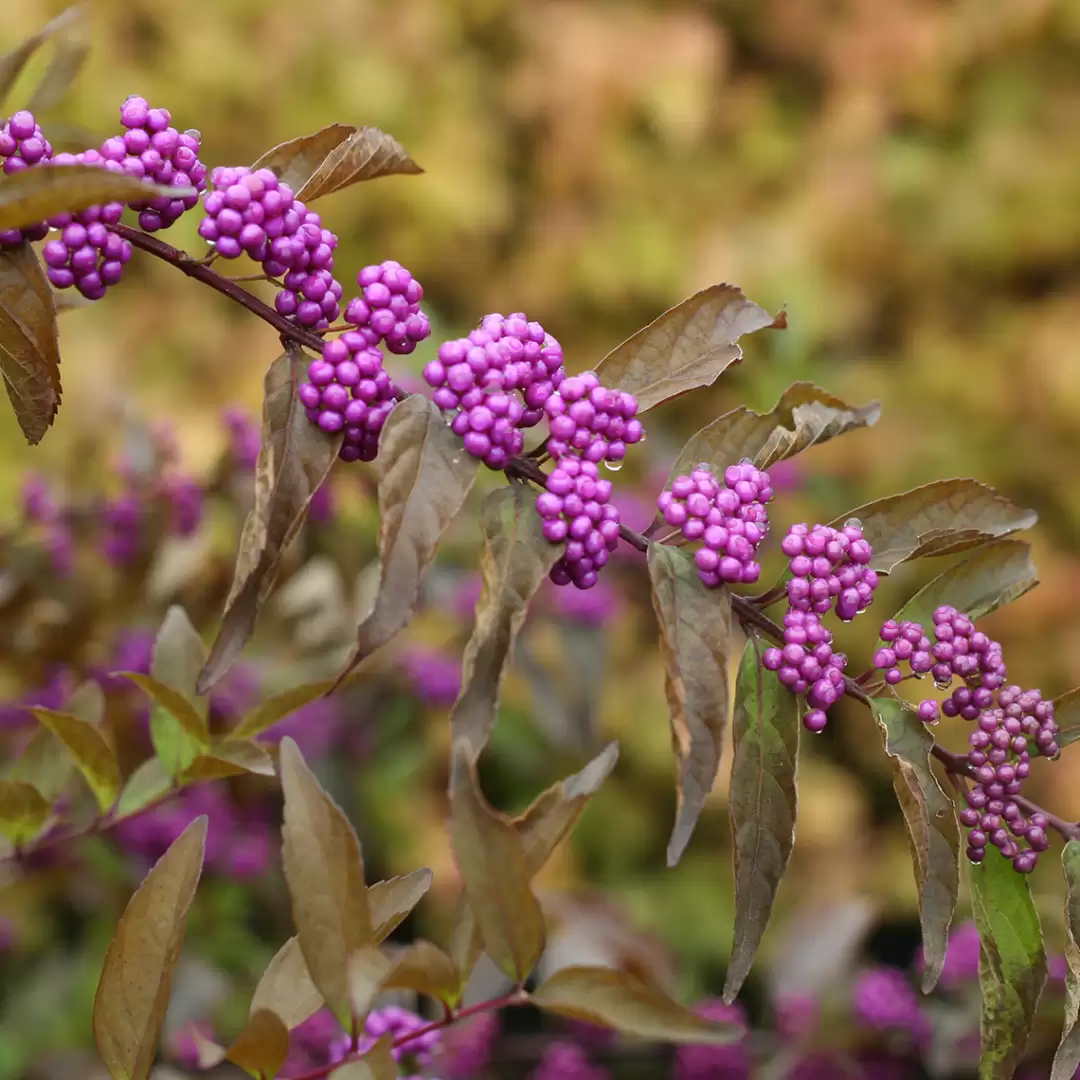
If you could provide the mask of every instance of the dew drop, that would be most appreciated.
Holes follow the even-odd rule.
[[[862,528],[862,523],[860,519],[853,517],[846,520],[844,524],[844,528],[853,528],[861,530]]]
[[[621,470],[623,466],[623,461],[610,461],[606,459],[604,461],[604,465],[607,470],[611,472],[617,472]]]

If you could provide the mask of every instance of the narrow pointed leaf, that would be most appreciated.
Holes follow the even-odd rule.
[[[80,211],[102,203],[147,201],[163,195],[175,199],[197,194],[193,187],[168,187],[89,165],[58,165],[45,168],[31,168],[6,176],[0,186],[0,230],[28,227],[60,213]]]
[[[913,711],[894,697],[880,697],[873,700],[873,711],[883,737],[892,768],[894,789],[905,821],[918,893],[924,956],[923,991],[929,993],[936,985],[944,964],[949,930],[957,902],[959,886],[960,833],[953,802],[943,790],[930,766],[930,754],[934,740],[929,730]]]
[[[488,805],[479,790],[474,766],[466,748],[456,743],[453,749],[450,790],[450,839],[468,902],[475,916],[485,949],[499,968],[519,985],[524,983],[544,950],[545,924],[539,905],[528,886],[530,878],[521,839],[511,822]]]
[[[645,983],[629,973],[607,968],[591,967],[566,967],[557,971],[531,995],[532,1003],[543,1010],[606,1027],[627,1035],[666,1042],[700,1045],[723,1045],[737,1040],[746,1034],[742,1025],[705,1020],[677,1003],[659,988]]]
[[[358,627],[356,644],[342,672],[342,678],[406,626],[416,604],[422,579],[434,558],[441,536],[460,511],[477,476],[477,461],[466,453],[460,439],[453,434],[436,405],[421,395],[413,395],[397,406],[389,416],[380,438],[378,499],[381,519],[379,541],[381,575],[376,603]]]
[[[1061,748],[1080,739],[1080,688],[1075,688],[1054,700],[1055,719],[1060,729],[1055,739]]]
[[[750,969],[770,917],[775,897],[793,849],[797,808],[797,767],[800,723],[799,699],[782,687],[775,675],[763,669],[755,642],[747,643],[737,677],[733,723],[734,749],[729,807],[732,831],[736,906],[731,960],[727,973],[723,997],[730,1002],[736,997]]]
[[[114,674],[127,678],[141,688],[154,702],[150,719],[151,738],[156,752],[172,776],[180,776],[210,745],[210,738],[205,719],[187,697],[172,687],[152,676],[134,672],[119,672]]]
[[[55,50],[48,66],[26,106],[29,111],[39,116],[60,104],[74,84],[90,53],[88,10],[83,4],[68,10],[69,17],[55,33]]]
[[[60,361],[57,320],[50,287],[37,254],[27,241],[17,247],[0,250],[0,374],[24,437],[31,446],[39,443],[55,419],[61,400]]]
[[[363,127],[352,133],[326,156],[308,180],[296,193],[308,205],[316,199],[335,192],[359,182],[391,175],[414,175],[422,173],[423,169],[414,162],[402,146],[391,136],[374,127]]]
[[[116,820],[131,816],[164,798],[173,788],[174,780],[159,757],[153,757],[138,767],[127,780],[121,793],[113,817]]]
[[[461,690],[450,715],[452,739],[466,741],[474,761],[488,742],[495,720],[504,673],[529,605],[561,550],[546,540],[541,531],[542,521],[535,509],[535,495],[519,484],[495,490],[485,498],[481,514],[482,549],[480,563],[483,585],[476,607],[475,627],[464,652]]]
[[[35,838],[48,818],[50,811],[50,804],[34,786],[23,781],[11,780],[0,780],[0,834],[16,846],[24,844]]]
[[[1046,959],[1040,924],[1031,896],[1027,876],[1014,871],[1012,864],[995,850],[988,850],[984,863],[969,867],[973,912],[980,936],[980,980],[983,1001],[981,1023],[982,1050],[979,1071],[980,1080],[1010,1080],[1023,1057],[1047,973]]]
[[[202,869],[208,818],[199,816],[185,829],[151,870],[127,905],[108,950],[94,1000],[92,1024],[97,1047],[112,1080],[146,1080],[156,1057],[160,1029],[166,1013],[173,972],[179,957],[187,916]]]
[[[1068,889],[1065,905],[1066,944],[1065,953],[1067,964],[1065,1013],[1061,1039],[1054,1058],[1050,1080],[1071,1080],[1080,1064],[1080,841],[1070,840],[1062,850],[1062,865]]]
[[[283,556],[305,522],[312,497],[326,479],[337,457],[342,436],[329,436],[308,420],[295,392],[305,373],[306,356],[292,345],[270,366],[264,381],[262,444],[255,474],[255,500],[242,532],[234,575],[221,626],[196,686],[199,694],[207,694],[236,661],[253,632],[257,616],[273,588]]]
[[[312,979],[327,1004],[346,1027],[351,1019],[347,965],[349,956],[372,941],[372,927],[366,892],[360,843],[349,819],[318,783],[293,740],[287,737],[281,743],[280,772],[285,801],[283,833],[283,862],[299,944]]]
[[[82,17],[82,6],[68,8],[42,28],[11,51],[0,58],[0,107],[28,62],[41,46],[52,36],[60,32],[73,21]]]
[[[402,876],[375,883],[367,889],[368,902],[373,930],[371,939],[377,944],[385,940],[408,916],[431,887],[433,876],[429,869],[419,869]]]
[[[278,1015],[269,1010],[258,1010],[250,1014],[244,1027],[228,1050],[226,1058],[254,1077],[272,1078],[276,1076],[289,1051],[289,1030]]]
[[[273,761],[269,753],[262,747],[250,742],[229,742],[213,747],[209,753],[198,756],[182,773],[182,779],[191,782],[201,782],[248,774],[270,776],[275,774]]]
[[[351,137],[357,130],[354,125],[332,124],[313,133],[290,140],[274,147],[261,156],[253,165],[251,169],[268,168],[295,192],[299,192],[332,152]]]
[[[349,1062],[334,1070],[330,1075],[331,1080],[397,1080],[399,1075],[397,1063],[391,1053],[392,1039],[386,1035],[360,1059]]]
[[[946,555],[977,547],[1033,526],[1038,518],[1034,511],[1018,507],[992,488],[971,479],[955,479],[940,481],[858,507],[832,523],[837,526],[850,517],[861,521],[864,536],[873,547],[872,567],[880,572],[888,573],[901,563],[915,558]]]
[[[772,325],[775,318],[747,299],[738,287],[719,283],[700,291],[664,313],[618,346],[597,365],[596,372],[604,386],[633,394],[637,399],[640,412],[698,387],[710,385],[732,364],[741,360],[740,337]]]
[[[661,654],[665,670],[665,686],[677,766],[678,810],[667,853],[669,867],[678,863],[717,777],[730,704],[730,668],[733,656],[741,655],[744,640],[732,617],[730,594],[726,588],[709,589],[700,581],[693,560],[680,550],[653,543],[647,553],[653,605],[659,627]]]
[[[877,401],[861,406],[853,406],[810,383],[798,382],[787,389],[771,412],[760,414],[742,405],[721,416],[692,436],[680,452],[671,472],[671,478],[688,473],[700,463],[706,463],[716,475],[721,475],[727,467],[746,459],[763,469],[840,435],[874,425],[881,414]]]
[[[461,979],[455,962],[439,947],[424,939],[419,939],[391,954],[391,966],[381,983],[383,990],[402,989],[411,990],[442,1002],[451,1007],[455,1007],[460,999],[461,989]]]
[[[228,741],[248,740],[262,733],[296,711],[330,692],[337,682],[332,679],[297,686],[268,698],[246,714],[227,736]]]
[[[313,982],[297,938],[292,936],[274,957],[261,978],[254,993],[250,1008],[251,1015],[263,1009],[275,1013],[289,1030],[298,1026],[324,1006],[324,999]]]
[[[112,749],[95,726],[72,714],[38,707],[31,710],[38,721],[64,743],[70,752],[76,766],[87,782],[101,810],[106,811],[112,806],[120,793],[122,782],[119,766]]]
[[[1039,580],[1028,543],[1016,540],[1001,540],[988,545],[932,580],[911,598],[893,618],[919,622],[928,627],[932,626],[933,612],[940,605],[951,605],[974,619],[980,618],[1015,600],[1035,587]]]

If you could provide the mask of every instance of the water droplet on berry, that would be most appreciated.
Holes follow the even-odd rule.
[[[862,523],[860,519],[853,517],[848,519],[844,523],[844,527],[849,528],[862,529]]]
[[[604,465],[607,470],[613,472],[619,472],[623,466],[623,462],[621,460],[613,461],[605,459],[604,461]]]

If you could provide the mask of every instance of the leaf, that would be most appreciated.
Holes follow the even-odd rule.
[[[1068,890],[1065,906],[1065,920],[1067,935],[1065,953],[1067,964],[1065,1013],[1061,1040],[1054,1058],[1050,1080],[1071,1080],[1080,1064],[1080,841],[1070,840],[1062,850],[1062,864]]]
[[[381,568],[379,591],[374,606],[358,627],[357,640],[341,674],[341,679],[406,625],[415,606],[423,576],[433,560],[442,535],[461,509],[476,478],[478,465],[450,429],[437,406],[422,395],[413,395],[397,406],[387,420],[380,439],[378,499],[381,519],[379,541]]]
[[[298,198],[309,205],[316,199],[343,189],[355,183],[391,175],[418,175],[424,170],[415,163],[397,140],[377,128],[363,127],[352,133],[329,153],[307,181],[296,193]]]
[[[26,107],[38,117],[53,108],[61,102],[76,80],[90,53],[88,15],[88,9],[81,5],[68,10],[69,19],[55,32],[56,42],[54,54],[44,74],[34,91]]]
[[[331,1080],[396,1080],[399,1074],[397,1064],[391,1052],[392,1040],[388,1035],[381,1039],[361,1058],[347,1063],[334,1070],[330,1075]]]
[[[268,1010],[258,1010],[251,1013],[244,1027],[227,1052],[226,1058],[256,1078],[272,1078],[276,1076],[289,1051],[289,1030],[278,1015]]]
[[[273,588],[282,558],[305,521],[312,498],[327,477],[337,457],[342,436],[329,436],[309,421],[296,395],[306,358],[298,347],[291,346],[271,365],[265,377],[262,441],[255,477],[255,500],[242,531],[234,576],[220,628],[195,689],[204,695],[220,680],[238,658],[253,631],[257,616]]]
[[[905,821],[918,892],[924,955],[923,991],[928,994],[936,985],[944,965],[949,931],[957,901],[959,884],[960,834],[953,802],[943,790],[930,766],[930,754],[934,740],[928,728],[911,709],[892,696],[873,698],[872,708],[884,740],[893,773],[893,786]]]
[[[29,243],[24,241],[19,247],[0,250],[0,374],[24,437],[31,446],[39,443],[54,420],[61,402],[60,362],[57,321],[50,287],[37,254]]]
[[[353,125],[333,124],[313,133],[281,143],[265,153],[254,164],[251,169],[268,168],[295,193],[300,191],[329,155],[358,130]]]
[[[401,989],[412,990],[440,1001],[452,1008],[457,1005],[461,994],[461,978],[454,962],[442,949],[427,940],[417,939],[390,956],[393,963],[381,982],[382,990]]]
[[[173,789],[173,778],[159,757],[153,757],[140,765],[129,777],[122,791],[113,816],[114,821],[131,816],[159,801]]]
[[[542,521],[535,509],[535,496],[519,484],[492,491],[485,499],[481,511],[482,550],[480,560],[483,587],[476,606],[475,626],[464,653],[461,691],[450,715],[452,738],[466,741],[474,762],[489,740],[495,721],[503,676],[529,604],[562,549],[546,540],[541,531]]]
[[[61,213],[79,211],[108,202],[129,202],[147,201],[163,195],[175,200],[197,194],[194,188],[163,186],[98,167],[86,165],[51,165],[45,168],[29,168],[7,176],[0,183],[0,230],[28,227]]]
[[[372,941],[377,944],[385,940],[411,912],[430,888],[434,876],[429,869],[418,869],[408,874],[372,884],[367,891],[369,909],[373,928]]]
[[[280,770],[284,795],[283,858],[285,875],[292,902],[293,919],[302,952],[313,982],[330,1008],[347,1029],[351,1022],[347,965],[349,956],[372,941],[371,919],[367,901],[361,849],[357,835],[344,813],[321,787],[292,739],[287,737],[281,743]]]
[[[51,805],[33,785],[23,781],[11,780],[0,780],[0,834],[17,847],[35,838],[48,818]]]
[[[251,1015],[262,1010],[268,1010],[278,1015],[288,1030],[295,1028],[324,1006],[324,1000],[312,980],[297,937],[291,937],[274,957],[261,978],[254,993],[250,1008]]]
[[[777,678],[763,670],[755,641],[749,643],[744,651],[736,683],[734,718],[734,751],[729,806],[732,832],[736,907],[731,961],[727,973],[723,999],[729,1002],[735,999],[750,969],[770,917],[775,897],[793,849],[797,807],[797,767],[800,723],[800,700],[781,686]]]
[[[950,568],[927,584],[906,603],[894,618],[919,622],[928,627],[932,624],[934,610],[941,605],[951,605],[975,619],[981,618],[1025,594],[1038,584],[1038,575],[1031,558],[1030,546],[1023,541],[1003,540],[986,546],[964,561]]]
[[[653,543],[647,552],[653,604],[660,631],[660,647],[665,670],[665,686],[678,771],[677,783],[678,809],[667,853],[669,867],[678,863],[716,779],[730,703],[730,658],[742,649],[741,634],[732,618],[730,594],[726,588],[709,589],[700,581],[694,563],[683,551]]]
[[[640,412],[701,386],[711,385],[728,366],[741,360],[743,352],[737,343],[740,337],[772,325],[774,317],[746,298],[740,289],[733,285],[717,284],[698,292],[664,313],[611,351],[596,367],[596,373],[605,387],[631,393],[636,397]]]
[[[742,1025],[706,1020],[678,1004],[657,987],[647,984],[628,973],[609,968],[572,966],[560,969],[532,993],[531,1002],[541,1009],[609,1028],[624,1034],[672,1043],[699,1045],[723,1045],[741,1039],[746,1033]]]
[[[860,406],[853,406],[808,382],[797,382],[788,388],[770,412],[762,414],[741,406],[724,414],[692,436],[680,452],[672,468],[668,484],[676,476],[688,473],[700,463],[706,463],[716,475],[722,475],[727,467],[749,458],[759,469],[766,469],[811,447],[851,431],[875,425],[880,415],[880,406],[876,401]]]
[[[981,1023],[982,1049],[979,1071],[980,1080],[1009,1080],[1022,1060],[1047,972],[1046,960],[1039,920],[1031,897],[1027,876],[1016,872],[1010,861],[989,849],[985,861],[969,868],[973,912],[980,936],[980,981],[983,999]]]
[[[289,715],[330,692],[336,684],[336,679],[297,686],[268,698],[246,714],[235,727],[226,736],[227,742],[250,739],[262,733]]]
[[[82,17],[82,6],[74,6],[64,11],[10,52],[0,58],[0,106],[1,106],[27,63],[38,49],[52,36],[62,31],[73,21]]]
[[[1055,740],[1059,746],[1063,747],[1076,741],[1080,736],[1080,688],[1075,688],[1054,700],[1055,720],[1059,727]]]
[[[899,564],[916,558],[951,554],[979,546],[1033,526],[1038,518],[1034,511],[1019,508],[992,488],[971,479],[955,479],[940,481],[861,506],[838,518],[833,524],[838,525],[850,517],[861,521],[864,536],[873,548],[872,568],[888,574]]]
[[[197,757],[182,773],[182,779],[189,782],[201,782],[248,774],[271,776],[275,774],[273,761],[269,753],[261,746],[248,742],[226,742],[213,747],[209,753]]]
[[[30,710],[39,722],[63,742],[70,752],[75,764],[86,780],[101,810],[105,812],[114,804],[121,790],[122,782],[119,766],[112,749],[95,726],[72,714],[44,708],[36,707]]]
[[[202,870],[208,819],[202,815],[189,824],[147,875],[122,915],[106,955],[93,1006],[93,1031],[98,1050],[113,1080],[145,1080],[149,1075],[156,1056],[160,1028],[167,1009],[172,976],[180,953],[187,915]]]
[[[211,743],[205,720],[199,712],[183,694],[155,677],[135,672],[117,672],[113,675],[129,679],[143,690],[155,703],[150,719],[151,736],[156,752],[172,775],[179,777]]]
[[[376,998],[380,992],[383,980],[391,968],[391,959],[374,946],[359,949],[348,957],[347,972],[351,1012],[354,1022],[362,1020],[368,1015]]]
[[[521,839],[511,822],[488,805],[479,791],[474,764],[466,747],[455,743],[452,753],[450,792],[450,840],[468,903],[475,915],[484,947],[498,967],[519,985],[523,985],[544,950],[545,924],[539,905],[529,887],[530,877]]]

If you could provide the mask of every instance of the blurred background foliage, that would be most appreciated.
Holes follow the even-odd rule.
[[[335,272],[347,285],[363,264],[395,257],[422,281],[435,334],[395,369],[415,376],[441,339],[466,332],[485,312],[523,309],[562,341],[570,368],[583,371],[646,321],[705,284],[732,280],[767,309],[788,308],[790,329],[749,338],[746,359],[714,386],[649,414],[649,439],[618,477],[628,523],[641,527],[674,453],[695,429],[740,402],[765,409],[793,379],[812,379],[850,401],[883,400],[879,425],[816,449],[787,468],[773,512],[774,533],[795,521],[830,521],[860,503],[942,477],[976,475],[1041,515],[1033,540],[1043,586],[987,620],[1016,680],[1052,696],[1080,682],[1080,367],[1080,5],[1068,0],[793,0],[606,3],[595,0],[331,0],[305,6],[218,0],[167,6],[142,0],[94,0],[91,55],[76,90],[43,117],[47,130],[96,145],[116,129],[119,102],[135,91],[171,109],[177,127],[199,127],[208,165],[249,163],[272,144],[336,121],[376,125],[394,134],[427,172],[352,188],[317,206],[341,239]],[[719,990],[730,943],[732,895],[724,776],[679,869],[662,869],[674,801],[666,710],[643,569],[631,552],[609,574],[614,595],[585,614],[533,619],[482,774],[490,798],[513,810],[612,737],[624,747],[619,767],[543,880],[544,889],[587,906],[601,892],[641,938],[632,948],[661,952],[689,997]],[[0,423],[0,509],[13,522],[25,469],[38,468],[77,493],[116,483],[110,464],[125,417],[172,421],[186,466],[207,477],[224,447],[223,405],[259,406],[263,370],[278,352],[273,330],[162,264],[140,257],[107,301],[62,316],[64,408],[41,448],[26,449],[11,418]],[[338,777],[378,874],[432,866],[444,911],[456,886],[444,831],[446,704],[425,704],[409,665],[457,659],[471,622],[459,596],[475,563],[475,516],[453,528],[419,619],[348,706],[346,719],[368,749]],[[803,738],[798,845],[748,1002],[760,1008],[762,971],[784,965],[795,917],[831,919],[869,903],[877,958],[906,964],[918,942],[909,857],[877,733],[864,710],[842,702],[823,736]],[[48,873],[0,892],[19,939],[0,976],[0,1074],[15,1076],[41,1047],[84,1043],[95,968],[131,883],[113,846],[94,842],[83,856],[101,873],[79,886]],[[252,887],[224,877],[205,886],[188,943],[216,979],[232,980],[234,1016],[259,969],[289,930],[278,874]],[[374,555],[375,510],[359,469],[342,467],[335,479],[336,514],[306,537],[295,561],[324,556],[298,589],[324,616]],[[223,509],[204,524],[184,585],[94,617],[102,635],[132,618],[153,630],[168,599],[181,599],[209,634],[231,566],[236,519]],[[272,659],[277,684],[331,670],[340,653],[305,641],[279,608],[251,651]],[[903,570],[880,590],[875,614],[843,634],[856,671],[867,664],[877,623],[944,563]],[[1066,817],[1080,818],[1080,758],[1034,768],[1031,793]],[[0,46],[12,47],[61,6],[42,0],[4,0]],[[1060,941],[1060,871],[1047,857],[1033,879],[1051,942]],[[188,214],[166,238],[198,252],[197,215]],[[5,699],[27,690],[25,662],[3,665]],[[419,929],[437,935],[440,904],[425,903]],[[92,656],[99,641],[68,642]]]

